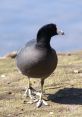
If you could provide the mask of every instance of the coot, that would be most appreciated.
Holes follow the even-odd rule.
[[[35,79],[40,78],[41,80],[41,93],[35,93],[35,94],[40,96],[37,103],[38,108],[43,102],[46,106],[47,104],[42,98],[42,94],[43,90],[44,80],[49,76],[50,76],[55,69],[57,65],[58,60],[57,57],[56,51],[51,47],[50,42],[52,36],[59,35],[64,35],[64,32],[60,30],[58,30],[56,24],[51,23],[51,24],[44,25],[44,26],[40,28],[37,34],[36,39],[37,40],[32,40],[27,43],[26,44],[18,53],[16,57],[16,62],[17,66],[22,73],[23,74],[27,76],[28,76],[29,82],[28,90],[26,90],[25,94],[27,94],[27,91],[29,96],[32,99],[34,99],[33,92],[34,94],[34,90],[31,86],[30,82],[30,78],[37,78]]]

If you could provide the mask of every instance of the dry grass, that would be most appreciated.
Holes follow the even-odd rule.
[[[0,60],[0,117],[45,117],[82,117],[82,52],[75,52],[77,53],[67,54],[59,54],[58,57],[59,61],[57,69],[54,72],[50,77],[45,80],[45,85],[44,87],[46,94],[44,98],[48,100],[47,101],[49,104],[49,106],[43,106],[40,108],[36,108],[35,104],[29,104],[26,102],[30,99],[29,98],[25,99],[23,96],[25,89],[25,87],[27,87],[28,82],[27,78],[18,72],[15,64],[15,60],[13,59],[4,59]],[[37,82],[34,78],[34,80],[32,80],[32,83],[35,88],[39,87],[40,89],[39,83],[39,79]]]

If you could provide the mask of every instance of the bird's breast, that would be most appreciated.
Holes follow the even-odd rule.
[[[47,77],[53,72],[57,65],[57,56],[55,50],[49,51],[48,51],[45,49],[37,49],[33,47],[31,48],[27,48],[22,51],[22,53],[20,52],[17,58],[17,65],[21,72],[25,75],[27,75],[27,76],[36,78]]]

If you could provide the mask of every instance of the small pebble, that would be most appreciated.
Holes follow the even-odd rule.
[[[9,90],[8,94],[12,94],[11,90],[10,92]]]
[[[78,74],[79,72],[80,74],[79,70],[74,70],[74,73]]]
[[[25,100],[22,102],[25,104],[28,102]]]
[[[12,83],[10,82],[6,83],[8,84]]]
[[[48,114],[52,115],[55,113],[51,112]]]
[[[24,111],[23,107],[21,110],[22,111]]]
[[[11,117],[11,114],[8,114],[7,117]]]
[[[5,78],[5,75],[3,74],[0,76],[3,78]]]

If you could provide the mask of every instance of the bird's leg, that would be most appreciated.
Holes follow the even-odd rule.
[[[39,99],[37,103],[37,107],[40,107],[42,104],[47,105],[49,104],[44,100],[42,99],[43,93],[43,91],[44,79],[41,79],[41,94],[39,91],[36,95],[40,96],[39,97]]]
[[[41,79],[41,91],[43,94],[43,91],[44,79]]]
[[[24,95],[26,98],[27,96],[30,97],[31,101],[27,103],[31,103],[39,101],[38,100],[36,97],[36,90],[31,87],[30,78],[28,78],[28,89],[27,87]]]
[[[30,90],[32,90],[30,80],[30,78],[28,78],[28,89],[27,87],[24,95],[27,97],[28,95],[31,99],[32,98],[31,93],[32,95],[32,91]]]
[[[30,78],[28,80],[28,88],[27,90],[26,88],[25,95],[30,97],[31,101],[27,103],[32,103],[37,102],[36,106],[39,107],[43,104],[46,105],[48,105],[46,101],[45,100],[44,101],[42,97],[43,95],[43,91],[44,79],[41,79],[41,92],[36,91],[36,90],[31,87]]]
[[[34,93],[38,96],[39,96],[40,101],[43,93],[43,91],[44,79],[41,79],[41,92],[35,91]]]
[[[32,92],[31,83],[30,82],[30,78],[28,78],[28,96],[32,99],[33,99]]]
[[[30,91],[29,90],[31,86],[30,79],[29,77],[28,80],[28,89],[27,86],[24,94],[25,97],[29,96],[30,97],[29,95]]]

